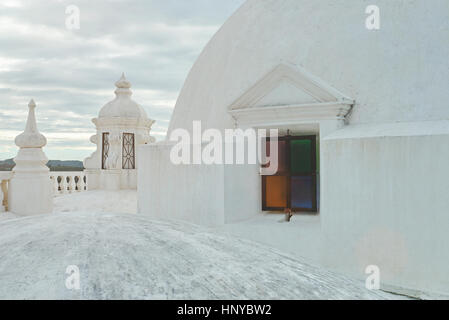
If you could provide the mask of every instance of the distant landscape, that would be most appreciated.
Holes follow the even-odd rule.
[[[83,171],[84,167],[82,161],[72,160],[65,161],[57,160],[50,160],[47,164],[49,167],[51,171]],[[6,160],[0,161],[0,171],[11,171],[15,164],[13,160],[14,159],[8,159]]]

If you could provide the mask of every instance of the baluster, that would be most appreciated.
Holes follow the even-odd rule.
[[[53,188],[54,195],[57,195],[59,192],[59,185],[57,179],[58,181],[58,177],[56,176],[51,176],[50,179],[52,180]]]
[[[1,189],[3,194],[2,201],[2,206],[3,206],[5,211],[8,212],[9,208],[8,207],[8,187],[9,181],[7,180],[2,180],[1,183]]]
[[[68,187],[69,193],[73,193],[76,192],[75,181],[75,180],[74,176],[68,176]]]
[[[60,184],[60,193],[62,194],[67,193],[67,184],[66,177],[64,176],[60,176],[61,179]]]
[[[72,176],[71,179],[71,185],[72,193],[78,192],[77,191],[77,187],[76,176]]]
[[[84,176],[82,175],[80,176],[79,177],[79,190],[80,192],[84,192],[85,190]]]
[[[79,180],[81,180],[79,176],[74,176],[75,186],[75,188],[76,192],[80,192],[81,191],[81,187],[80,185],[81,181]]]

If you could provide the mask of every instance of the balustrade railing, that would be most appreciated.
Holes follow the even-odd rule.
[[[50,178],[53,184],[54,196],[58,195],[65,194],[75,193],[87,191],[87,180],[86,175],[82,172],[50,172]],[[9,183],[13,176],[13,172],[0,172],[0,199],[1,201],[0,212],[7,212],[9,208],[8,201]]]
[[[8,211],[8,200],[9,182],[12,177],[12,173],[10,172],[0,172],[0,186],[1,190],[0,197],[1,202],[0,211]]]
[[[87,180],[86,175],[82,172],[50,172],[50,179],[52,180],[54,193],[56,195],[81,192],[87,191]]]

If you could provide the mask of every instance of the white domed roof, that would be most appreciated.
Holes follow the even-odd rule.
[[[226,109],[280,63],[289,63],[300,67],[342,93],[356,101],[349,123],[369,123],[449,119],[449,10],[449,0],[429,0],[403,1],[379,0],[374,3],[380,8],[381,30],[368,30],[364,24],[368,16],[365,12],[369,2],[357,0],[249,0],[229,19],[208,44],[191,70],[178,99],[168,133],[177,128],[192,128],[192,120],[201,120],[203,127],[222,129],[233,127],[233,120]]]
[[[123,73],[122,76],[115,84],[117,88],[115,92],[116,98],[108,103],[101,109],[99,114],[99,118],[129,118],[144,119],[148,119],[147,115],[144,109],[137,103],[131,99],[132,92],[130,89],[132,84],[126,79]]]
[[[210,233],[201,228],[179,222],[158,222],[136,214],[83,213],[71,212],[67,214],[52,214],[0,222],[0,299],[232,299],[382,299],[385,295],[365,289],[362,283],[307,264],[259,244]],[[68,290],[65,283],[69,276],[66,271],[69,266],[77,266],[80,278],[80,290]]]

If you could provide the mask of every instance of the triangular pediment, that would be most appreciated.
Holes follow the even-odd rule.
[[[261,97],[258,101],[254,101],[250,107],[256,107],[275,106],[302,104],[319,103],[320,101],[314,97],[303,90],[299,88],[293,83],[283,78],[277,85],[277,86],[265,95]]]
[[[325,82],[309,73],[302,68],[291,64],[283,63],[277,66],[234,102],[229,108],[231,110],[237,110],[241,109],[280,106],[297,105],[309,105],[327,103],[333,103],[346,102],[351,100],[337,90],[326,84]]]

